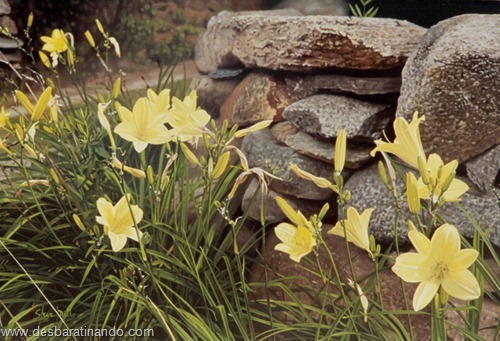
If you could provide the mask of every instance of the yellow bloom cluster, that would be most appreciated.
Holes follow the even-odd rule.
[[[419,124],[425,119],[424,116],[418,117],[418,113],[415,113],[411,122],[409,124],[405,119],[400,117],[395,120],[394,125],[394,129],[396,136],[393,142],[387,142],[380,140],[376,140],[377,147],[372,150],[371,155],[374,156],[376,152],[384,152],[392,154],[396,156],[407,164],[420,172],[420,177],[415,185],[412,181],[412,187],[407,191],[407,195],[412,196],[418,196],[418,199],[412,198],[408,198],[408,200],[414,202],[421,199],[430,200],[435,204],[458,201],[461,195],[469,189],[468,185],[459,179],[455,179],[455,173],[458,163],[455,159],[445,165],[439,155],[431,153],[427,159],[422,144],[419,131]]]
[[[423,233],[417,231],[413,224],[409,222],[410,227],[409,238],[417,252],[410,252],[399,255],[392,270],[405,281],[415,283],[420,283],[413,297],[413,306],[416,311],[421,310],[431,302],[440,288],[447,294],[463,300],[471,300],[480,296],[480,288],[477,280],[467,268],[472,265],[478,256],[478,251],[471,249],[460,250],[460,235],[456,228],[448,223],[438,227],[430,241]],[[376,141],[377,147],[372,150],[372,156],[377,152],[384,152],[393,154],[410,166],[419,171],[420,175],[418,181],[412,172],[408,172],[406,178],[407,196],[409,209],[414,214],[418,214],[420,210],[420,199],[430,200],[435,209],[446,202],[460,201],[460,196],[469,189],[468,185],[455,177],[458,162],[454,160],[445,164],[438,154],[430,154],[427,158],[422,145],[419,130],[419,123],[424,120],[424,116],[419,117],[417,112],[409,124],[404,118],[397,118],[394,123],[396,137],[394,142]]]
[[[205,110],[198,108],[196,104],[197,96],[194,90],[182,101],[175,97],[172,98],[172,107],[170,104],[170,90],[166,89],[157,94],[153,90],[149,89],[147,93],[147,97],[140,98],[134,105],[132,111],[122,106],[118,107],[118,114],[122,121],[115,127],[114,132],[126,140],[132,142],[136,151],[140,153],[146,148],[148,144],[159,145],[172,141],[188,141],[202,136],[203,128],[210,120],[210,116]],[[167,128],[166,124],[170,125],[170,129]]]

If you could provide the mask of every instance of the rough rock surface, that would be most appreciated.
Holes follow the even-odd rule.
[[[286,121],[279,122],[275,124],[271,127],[271,132],[276,139],[280,142],[284,144],[286,144],[286,140],[288,136],[298,133],[298,129],[289,121],[285,120]]]
[[[427,152],[439,153],[446,162],[455,159],[463,162],[500,143],[500,87],[498,86],[500,78],[500,15],[488,15],[470,14],[455,17],[445,20],[430,28],[420,43],[418,49],[412,54],[403,70],[401,93],[398,104],[397,115],[410,119],[415,111],[426,115],[426,120],[421,126],[421,138]]]
[[[0,15],[9,15],[11,12],[11,8],[8,0],[0,0]]]
[[[491,193],[493,185],[498,191],[500,188],[500,145],[497,146],[477,157],[465,163],[468,176],[475,185],[482,191]]]
[[[300,153],[313,158],[329,163],[333,169],[335,146],[334,142],[330,141],[325,141],[319,140],[308,134],[303,132],[297,132],[296,134],[292,134],[286,137],[285,142],[288,146]],[[345,167],[351,169],[357,169],[361,167],[371,160],[370,151],[374,148],[370,146],[353,147],[351,143],[348,142],[346,152]]]
[[[276,70],[307,71],[329,68],[341,68],[359,70],[375,70],[400,69],[423,35],[426,29],[405,21],[391,19],[323,16],[236,16],[229,20],[226,26],[234,31],[231,54],[247,67],[258,67]]]
[[[204,75],[195,75],[189,88],[188,93],[193,89],[197,91],[198,99],[198,105],[208,111],[212,117],[217,118],[220,113],[220,109],[225,100],[234,89],[240,80],[239,78],[233,79],[214,80]]]
[[[250,167],[259,167],[265,170],[269,170],[269,166],[283,170],[277,174],[284,181],[278,180],[273,180],[270,187],[280,193],[289,195],[298,198],[314,200],[325,200],[332,196],[333,192],[329,189],[322,189],[315,186],[312,182],[298,177],[288,168],[288,163],[292,163],[304,170],[321,177],[330,178],[332,173],[330,167],[325,167],[325,163],[318,160],[311,159],[296,152],[288,146],[281,145],[274,137],[268,128],[257,132],[248,134],[243,140],[241,149],[246,156]]]
[[[257,71],[254,71],[246,76],[234,89],[226,99],[222,106],[220,111],[221,119],[227,119],[230,124],[237,124],[240,126],[245,126],[265,120],[271,120],[278,121],[282,120],[282,115],[283,111],[291,102],[287,94],[284,81],[279,78],[269,74]]]
[[[350,204],[360,211],[370,207],[374,208],[370,222],[370,231],[379,242],[388,243],[394,240],[393,228],[395,219],[396,207],[392,195],[385,187],[380,179],[377,166],[374,165],[353,174],[346,182],[344,187],[352,193]],[[500,248],[500,212],[497,206],[496,197],[492,194],[481,193],[472,187],[461,198],[461,204],[467,212],[480,222],[484,231],[491,227],[490,241]],[[454,203],[448,203],[438,211],[448,223],[455,225],[461,234],[468,238],[473,238],[474,228],[465,215]],[[408,209],[406,198],[402,193],[398,193],[402,208],[398,221],[397,231],[399,241],[403,243],[407,241],[407,221],[413,218]],[[398,176],[396,180],[397,186],[401,191],[402,183]],[[467,178],[459,177],[461,181],[470,182]]]
[[[1,16],[0,19],[0,26],[6,29],[13,35],[17,35],[18,33],[18,29],[16,24],[14,20],[9,16]]]
[[[281,194],[269,188],[268,195],[264,198],[266,207],[265,214],[266,224],[281,222],[286,220],[286,217],[275,201],[277,196],[284,198],[294,210],[299,210],[307,217],[320,212],[323,204],[321,201],[316,201],[300,199],[295,198]],[[257,180],[252,180],[244,194],[242,204],[242,210],[247,213],[253,220],[261,222],[261,208],[262,194]],[[330,214],[336,214],[336,207],[330,207]],[[252,199],[254,200],[252,204]]]
[[[335,137],[340,129],[345,128],[348,138],[363,138],[369,140],[379,137],[381,132],[385,127],[389,121],[388,106],[363,101],[348,97],[336,95],[326,95],[316,95],[308,97],[293,103],[286,108],[283,113],[283,117],[291,122],[301,131],[316,135],[325,138],[331,138]]]
[[[207,25],[207,30],[198,36],[197,42],[195,46],[194,58],[196,66],[201,73],[208,73],[219,68],[232,67],[241,65],[238,60],[231,52],[233,47],[234,33],[233,29],[227,25],[231,18],[241,15],[250,16],[277,15],[294,15],[299,16],[302,14],[298,11],[293,9],[281,9],[283,10],[265,11],[255,11],[235,12],[223,11],[210,19]]]
[[[319,93],[350,94],[363,95],[374,95],[398,93],[400,91],[401,81],[401,77],[356,77],[337,74],[320,74],[316,75],[293,75],[285,78],[288,95],[294,100],[298,100]]]

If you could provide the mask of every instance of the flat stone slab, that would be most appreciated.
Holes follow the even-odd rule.
[[[288,146],[300,153],[305,155],[331,164],[333,169],[334,156],[335,150],[335,143],[331,141],[325,141],[319,140],[308,134],[303,132],[299,132],[286,137],[285,142]],[[357,169],[361,167],[371,160],[370,152],[373,148],[373,146],[357,147],[352,147],[352,144],[348,142],[347,145],[346,154],[345,167],[351,169]]]
[[[401,77],[365,77],[361,76],[357,77],[335,74],[328,75],[293,75],[285,78],[286,86],[288,94],[293,100],[297,100],[319,93],[345,94],[368,95],[375,95],[399,93],[401,85]]]
[[[249,16],[256,16],[271,15],[275,16],[284,15],[288,15],[301,16],[300,12],[294,9],[279,9],[281,10],[259,11],[248,11],[238,12],[222,11],[209,20],[206,31],[199,35],[194,50],[194,60],[198,70],[202,73],[207,73],[222,68],[230,68],[241,65],[240,61],[231,53],[232,49],[235,32],[232,28],[228,26],[228,23],[233,17],[242,15]]]
[[[283,113],[283,117],[291,122],[301,131],[324,138],[334,138],[341,129],[345,129],[349,138],[362,138],[370,141],[380,136],[380,132],[385,128],[390,119],[387,113],[388,106],[359,100],[345,96],[324,94],[326,95],[316,95],[308,97],[293,103],[286,108]]]
[[[300,71],[304,72],[332,68],[342,68],[356,70],[377,70],[402,69],[409,55],[416,47],[426,29],[408,22],[394,19],[321,16],[255,16],[236,16],[229,20],[224,28],[233,30],[233,46],[230,54],[246,67],[257,67],[278,70]]]

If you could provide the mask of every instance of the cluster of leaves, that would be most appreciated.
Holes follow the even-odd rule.
[[[354,16],[361,17],[374,17],[377,15],[378,11],[378,7],[369,7],[368,9],[368,5],[373,1],[371,0],[360,0],[361,6],[361,7],[357,4],[349,4],[349,8],[351,12]]]

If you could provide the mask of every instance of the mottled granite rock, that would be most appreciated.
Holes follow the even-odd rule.
[[[482,191],[492,193],[492,187],[495,187],[498,191],[500,188],[500,145],[497,146],[467,162],[465,164],[468,176],[475,185]]]
[[[234,56],[232,52],[235,32],[228,24],[231,18],[242,15],[248,16],[283,15],[302,15],[299,11],[292,9],[281,9],[283,10],[260,11],[250,11],[238,12],[222,11],[209,20],[206,31],[199,35],[195,46],[194,55],[194,60],[198,70],[202,73],[207,73],[216,70],[220,68],[233,67],[241,65],[237,57]]]
[[[265,120],[271,120],[278,121],[282,120],[282,116],[283,110],[292,102],[287,94],[284,81],[280,78],[264,72],[254,71],[249,74],[237,85],[226,99],[223,104],[220,111],[221,119],[226,119],[231,124],[237,124],[240,126],[247,126]]]
[[[324,94],[326,95],[316,95],[308,97],[293,103],[286,108],[283,113],[283,117],[291,122],[301,131],[325,138],[332,138],[336,136],[340,129],[345,128],[348,138],[362,138],[370,141],[380,136],[381,131],[385,128],[389,121],[388,106],[384,105],[367,102],[344,96],[332,95]]]

